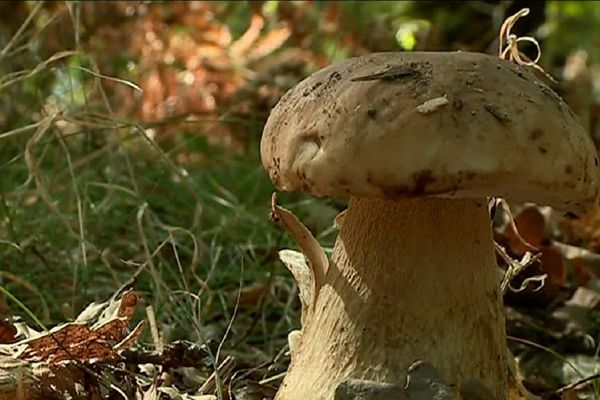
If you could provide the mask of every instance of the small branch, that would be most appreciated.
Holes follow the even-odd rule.
[[[219,386],[223,385],[230,378],[232,374],[236,364],[235,359],[231,356],[227,356],[221,363],[218,367],[209,377],[199,389],[198,392],[202,394],[210,394],[219,393]]]
[[[592,381],[600,378],[600,373],[597,373],[581,379],[558,389],[553,393],[555,393],[559,395],[568,390],[573,389],[577,387],[585,384],[586,385],[590,383]]]
[[[121,354],[125,363],[134,365],[143,364],[149,364],[160,365],[164,367],[204,367],[209,356],[209,351],[207,348],[188,341],[177,341],[173,343],[165,345],[163,352],[132,348],[125,351]]]
[[[521,261],[516,260],[511,257],[502,246],[495,242],[494,243],[495,249],[501,257],[507,264],[508,268],[502,281],[501,285],[501,289],[503,296],[508,289],[513,278],[519,274],[524,270],[530,265],[536,261],[541,257],[541,252],[533,256],[530,252],[526,252]]]

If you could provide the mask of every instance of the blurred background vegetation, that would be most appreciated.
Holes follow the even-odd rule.
[[[272,359],[285,344],[288,331],[299,326],[296,287],[277,259],[278,249],[294,246],[286,234],[268,222],[269,200],[273,187],[260,166],[258,147],[262,127],[270,110],[284,92],[313,71],[335,61],[375,51],[465,50],[497,54],[499,28],[504,19],[525,6],[532,12],[517,23],[514,33],[535,36],[542,46],[542,66],[559,81],[555,88],[568,102],[596,140],[600,140],[600,1],[272,1],[189,1],[0,2],[0,283],[47,324],[70,319],[90,301],[102,300],[135,275],[139,280],[136,288],[155,311],[165,339],[221,340],[235,315],[225,347],[255,363]],[[343,200],[316,200],[302,194],[284,194],[279,201],[295,211],[329,250],[336,236],[330,223],[343,206]],[[0,299],[0,317],[23,313],[14,303]],[[590,244],[595,237],[595,228],[586,230]]]

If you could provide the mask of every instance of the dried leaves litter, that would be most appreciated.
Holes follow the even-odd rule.
[[[108,301],[101,303],[92,303],[72,322],[61,324],[49,330],[38,331],[20,326],[14,343],[0,345],[0,399],[38,399],[59,398],[82,399],[131,398],[182,399],[209,399],[211,395],[190,392],[191,388],[181,390],[165,381],[170,373],[177,374],[169,371],[190,367],[206,386],[209,382],[211,349],[186,342],[176,342],[165,345],[161,351],[147,350],[138,342],[145,326],[143,320],[131,327],[139,301],[137,294],[130,287],[118,292]],[[157,380],[157,374],[162,369],[162,379]]]

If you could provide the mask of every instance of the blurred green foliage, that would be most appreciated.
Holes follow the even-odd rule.
[[[566,56],[578,49],[585,49],[589,56],[589,64],[594,65],[600,63],[600,1],[549,1],[546,10],[547,21],[539,29],[540,33],[544,38],[545,44],[544,53],[552,56],[546,61],[557,64],[564,63]]]

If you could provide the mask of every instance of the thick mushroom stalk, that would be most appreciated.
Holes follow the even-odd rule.
[[[435,366],[446,382],[458,389],[462,381],[475,379],[492,389],[498,399],[505,399],[507,391],[507,368],[504,317],[495,260],[491,226],[485,199],[446,199],[434,198],[394,201],[353,197],[334,249],[332,262],[314,308],[309,314],[287,375],[277,395],[277,400],[332,400],[337,385],[346,378],[366,379],[382,382],[403,383],[410,366],[418,360],[426,360]]]

